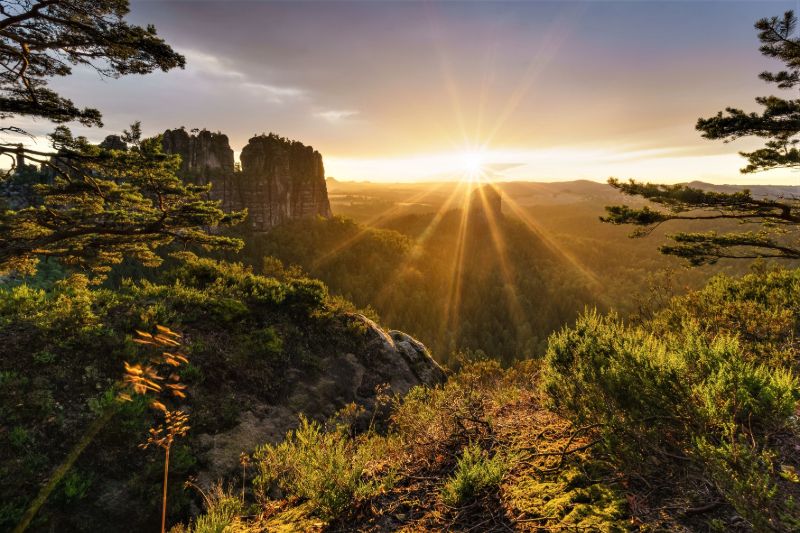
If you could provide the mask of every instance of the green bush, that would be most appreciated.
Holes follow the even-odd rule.
[[[373,485],[364,478],[364,469],[369,455],[360,452],[357,443],[341,433],[323,431],[320,425],[301,416],[299,428],[288,433],[284,441],[276,445],[265,445],[258,448],[254,454],[259,473],[253,483],[264,497],[276,486],[288,494],[308,501],[314,512],[323,519],[332,519],[342,512],[357,496],[371,492]]]
[[[575,327],[563,330],[551,338],[545,361],[544,387],[553,405],[576,423],[596,429],[610,453],[623,468],[642,471],[648,464],[663,468],[664,463],[681,458],[683,466],[712,480],[719,493],[758,529],[767,524],[780,529],[779,516],[787,509],[784,499],[776,496],[776,462],[778,453],[771,435],[794,432],[794,415],[800,395],[800,384],[790,370],[752,363],[736,338],[724,334],[709,336],[693,317],[685,317],[680,329],[656,336],[647,330],[647,325],[635,328],[627,327],[615,316],[603,317],[591,312],[578,320]]]
[[[244,511],[244,505],[241,499],[232,495],[218,485],[209,489],[208,493],[204,493],[205,513],[194,520],[188,528],[179,525],[173,528],[169,533],[224,533],[232,530],[233,526],[238,522],[238,518]]]
[[[476,496],[499,485],[508,468],[506,463],[500,455],[496,454],[492,457],[476,443],[471,443],[463,449],[461,457],[458,461],[453,476],[447,480],[442,489],[442,501],[449,506],[460,506],[468,502]]]
[[[720,275],[715,277],[703,288],[673,300],[667,307],[656,314],[649,326],[656,334],[680,331],[687,320],[696,321],[702,331],[712,337],[722,333],[736,337],[740,341],[741,355],[750,362],[764,364],[774,368],[787,368],[800,371],[800,354],[796,338],[800,323],[800,269],[761,269],[739,278]]]
[[[17,514],[37,495],[43,475],[54,470],[95,419],[115,400],[114,386],[122,376],[123,362],[137,359],[137,349],[130,337],[134,329],[149,330],[157,324],[167,324],[184,334],[189,360],[180,377],[192,387],[192,427],[200,434],[222,432],[236,425],[244,403],[272,403],[289,385],[279,378],[290,367],[305,375],[315,373],[318,358],[332,350],[356,354],[364,339],[346,328],[352,320],[329,302],[323,284],[302,278],[281,280],[256,275],[240,264],[204,259],[184,252],[182,260],[149,281],[120,281],[117,287],[90,285],[85,277],[76,275],[43,288],[0,285],[0,418],[9,430],[0,432],[0,476],[17,482],[0,486],[0,531],[14,527]],[[94,483],[88,492],[101,491],[115,483],[124,484],[131,496],[125,520],[130,529],[141,529],[159,508],[149,500],[162,476],[156,463],[149,464],[135,445],[149,426],[150,410],[127,402],[112,424],[108,424],[75,464]],[[36,518],[53,530],[108,530],[108,515],[100,498],[85,497],[80,515],[71,511],[67,498],[51,499]],[[194,458],[201,445],[191,438],[184,453],[175,448],[171,462],[177,476],[197,473]],[[178,490],[170,496],[170,521],[188,516],[188,497]],[[79,494],[80,485],[69,486],[68,494]]]

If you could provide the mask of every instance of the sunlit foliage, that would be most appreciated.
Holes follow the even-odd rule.
[[[760,269],[740,280],[718,277],[704,289],[669,301],[663,310],[630,326],[616,316],[589,312],[550,339],[546,357],[504,370],[494,361],[469,361],[440,388],[418,387],[394,403],[386,432],[353,434],[306,422],[282,444],[266,446],[262,465],[272,482],[285,475],[284,490],[259,503],[264,514],[237,524],[244,532],[279,526],[319,531],[324,527],[438,531],[446,528],[527,531],[570,529],[598,531],[655,530],[691,530],[794,531],[800,524],[796,413],[800,396],[796,357],[779,358],[779,352],[792,353],[798,322],[794,318],[798,272]],[[333,507],[319,503],[322,492],[339,498]],[[763,323],[784,304],[786,311],[775,324]],[[323,481],[340,489],[321,490]]]
[[[328,298],[325,286],[318,281],[300,277],[278,279],[255,275],[247,268],[185,254],[159,282],[127,282],[115,290],[93,286],[85,276],[74,275],[44,289],[22,284],[0,290],[0,415],[10,431],[0,433],[0,469],[3,479],[17,479],[14,484],[0,484],[0,529],[14,527],[45,480],[96,420],[111,411],[115,414],[78,459],[64,484],[57,487],[30,527],[34,529],[48,523],[65,530],[82,527],[104,530],[109,519],[97,490],[118,483],[125,488],[131,514],[123,518],[135,527],[156,527],[159,519],[159,499],[164,464],[151,454],[144,454],[135,447],[150,428],[158,425],[164,417],[148,407],[151,400],[129,392],[132,401],[118,405],[116,398],[125,363],[142,370],[153,363],[131,336],[133,331],[155,332],[158,324],[167,324],[184,335],[185,362],[170,356],[154,382],[166,389],[166,384],[185,385],[191,392],[191,433],[171,446],[170,480],[181,480],[197,470],[197,434],[221,432],[238,424],[242,402],[270,402],[286,391],[282,377],[289,367],[313,376],[316,357],[333,349],[354,353],[362,342],[337,301]],[[183,490],[179,481],[170,481],[168,519],[171,523],[188,512],[191,494]],[[169,379],[172,372],[181,378],[177,381]],[[187,390],[168,388],[184,395]]]

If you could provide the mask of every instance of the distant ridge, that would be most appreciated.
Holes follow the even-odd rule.
[[[754,196],[767,197],[800,197],[800,185],[793,186],[791,185],[743,185],[715,184],[699,181],[692,181],[685,184],[691,187],[718,192],[722,192],[729,193],[745,189],[750,190]]]

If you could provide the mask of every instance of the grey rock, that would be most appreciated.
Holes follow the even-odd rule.
[[[241,152],[241,172],[235,168],[233,153],[226,135],[205,130],[191,134],[183,128],[165,131],[161,140],[165,153],[181,155],[181,166],[179,174],[185,181],[202,185],[211,184],[210,198],[220,201],[224,211],[248,210],[247,224],[253,231],[265,231],[288,220],[321,216],[332,217],[321,154],[311,147],[272,134],[253,136]]]
[[[364,418],[368,421],[376,404],[375,386],[389,384],[391,394],[404,394],[417,385],[434,386],[445,381],[446,373],[433,359],[422,343],[400,331],[386,332],[371,320],[362,315],[352,315],[355,320],[363,324],[365,331],[364,349],[358,353],[332,353],[320,361],[320,372],[313,376],[287,373],[285,377],[291,381],[290,393],[277,405],[257,404],[245,405],[237,426],[226,432],[200,435],[199,440],[203,449],[202,462],[206,467],[197,478],[201,484],[208,485],[235,472],[240,452],[251,452],[257,445],[280,442],[288,431],[297,427],[300,413],[312,419],[323,421],[351,402],[363,406],[366,411]]]

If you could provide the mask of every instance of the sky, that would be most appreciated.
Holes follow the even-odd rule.
[[[149,23],[188,60],[186,70],[106,80],[85,69],[53,84],[78,105],[90,105],[103,111],[105,128],[73,129],[97,141],[139,119],[146,133],[154,134],[178,126],[226,132],[237,155],[252,135],[272,131],[313,146],[322,153],[327,175],[342,180],[397,181],[447,181],[478,172],[487,179],[545,181],[584,179],[603,181],[611,176],[661,182],[767,183],[800,185],[800,174],[784,170],[745,176],[737,172],[744,162],[737,152],[760,145],[747,139],[728,144],[702,139],[693,127],[698,117],[709,117],[728,105],[756,111],[755,96],[783,92],[758,79],[757,73],[780,66],[759,53],[754,21],[800,7],[798,2],[683,1],[495,2],[314,2],[133,0],[129,20],[141,24]],[[40,123],[34,127],[48,132],[52,126]]]

